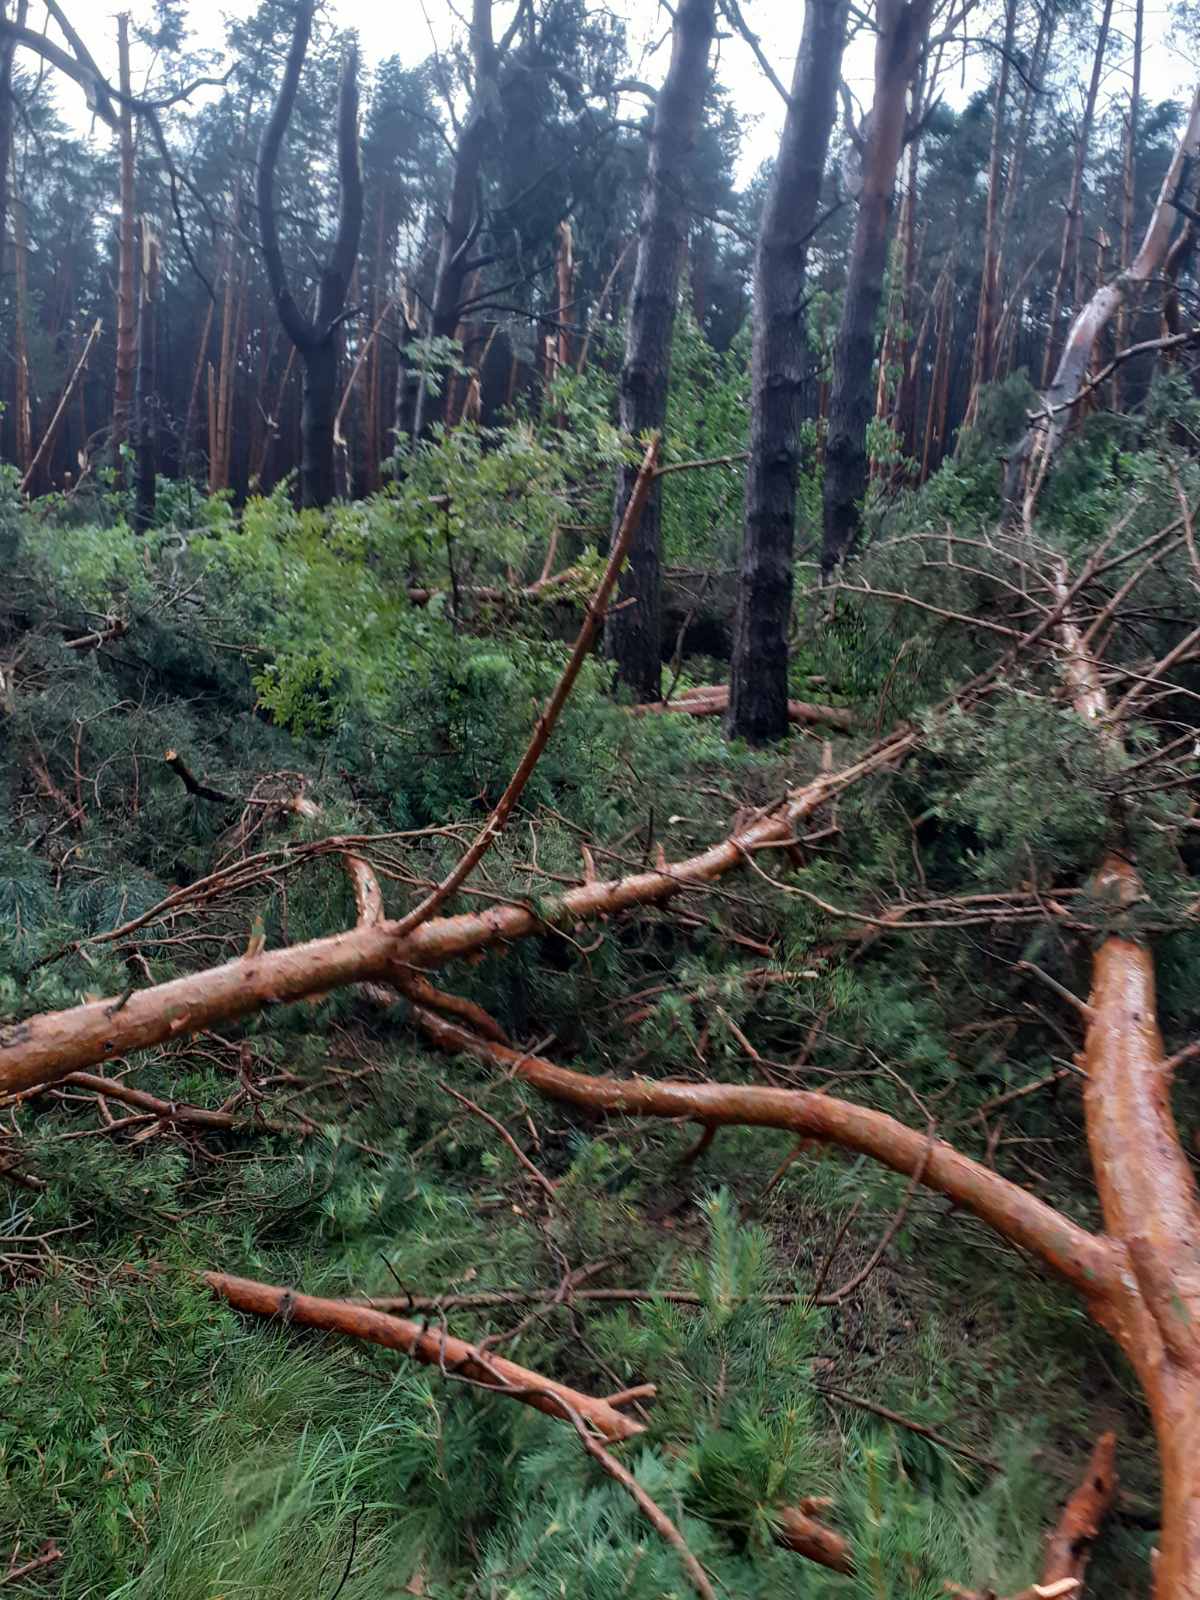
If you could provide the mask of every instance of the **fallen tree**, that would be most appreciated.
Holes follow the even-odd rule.
[[[1159,274],[1166,258],[1176,217],[1192,214],[1185,197],[1200,150],[1200,91],[1197,87],[1184,131],[1164,179],[1137,256],[1124,271],[1096,290],[1074,319],[1053,378],[1021,442],[1007,458],[1003,494],[1010,518],[1023,520],[1028,530],[1040,490],[1063,442],[1085,388],[1095,346],[1111,319]]]

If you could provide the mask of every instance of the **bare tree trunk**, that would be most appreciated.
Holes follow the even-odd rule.
[[[875,93],[863,158],[863,179],[846,283],[844,306],[834,353],[834,369],[825,457],[822,571],[827,576],[851,554],[858,533],[860,503],[868,483],[867,430],[871,415],[871,381],[875,350],[875,320],[881,302],[896,173],[905,137],[907,94],[925,43],[934,0],[877,0],[878,33],[875,56]]]
[[[1122,218],[1120,248],[1120,268],[1127,271],[1132,258],[1136,176],[1136,157],[1141,91],[1141,72],[1144,30],[1144,0],[1135,0],[1135,29],[1130,102],[1125,131],[1123,170]],[[1122,350],[1128,345],[1130,320],[1128,306],[1123,301],[1117,316],[1116,348]],[[1123,372],[1118,367],[1113,380],[1113,409],[1120,409]]]
[[[135,179],[133,117],[126,99],[119,112],[120,202],[115,382],[112,427],[112,461],[119,474],[122,469],[122,449],[129,437],[136,377],[135,230]],[[122,94],[127,97],[132,94],[129,46],[129,15],[123,12],[118,18],[119,81]]]
[[[677,298],[690,223],[686,192],[687,164],[699,130],[708,83],[709,50],[715,31],[715,0],[680,0],[675,12],[671,61],[655,109],[624,360],[619,387],[619,423],[623,433],[636,439],[663,426],[666,414],[671,348]],[[653,484],[621,585],[622,607],[609,615],[605,636],[606,650],[616,663],[618,678],[642,700],[658,700],[661,686],[661,486]],[[612,525],[615,538],[637,476],[637,465],[631,458],[618,469]]]
[[[1105,0],[1083,117],[1076,146],[1058,267],[1053,286],[1041,382],[1044,388],[1049,384],[1057,341],[1057,326],[1068,279],[1074,271],[1076,305],[1081,297],[1081,285],[1079,267],[1082,224],[1082,186],[1112,13],[1113,0]]]
[[[732,656],[728,733],[761,745],[788,733],[788,630],[792,602],[794,533],[803,388],[809,356],[803,307],[808,242],[818,211],[848,20],[848,0],[807,0],[803,31],[793,73],[789,105],[778,156],[763,208],[755,266],[750,448]]]
[[[17,184],[14,148],[12,200],[14,276],[14,419],[15,427],[14,458],[22,474],[28,473],[32,455],[32,413],[28,348],[28,258],[25,196]]]
[[[294,105],[312,26],[316,0],[298,0],[293,34],[279,95],[265,128],[259,154],[257,178],[258,219],[268,279],[282,325],[299,352],[304,366],[301,429],[301,504],[306,507],[324,507],[334,498],[334,419],[338,396],[337,383],[340,330],[361,234],[363,210],[363,189],[358,136],[358,53],[352,48],[343,64],[337,107],[337,145],[340,191],[337,236],[320,278],[314,317],[302,313],[289,288],[282,257],[275,214],[275,169]]]
[[[1174,201],[1184,199],[1180,192],[1200,156],[1200,86],[1195,93],[1185,130],[1165,177],[1139,252],[1129,267],[1108,284],[1099,287],[1073,321],[1052,385],[1042,393],[1040,408],[1020,444],[1009,458],[1005,472],[1004,497],[1010,519],[1023,511],[1027,520],[1031,517],[1040,488],[1061,445],[1085,379],[1094,344],[1121,304],[1141,289],[1160,269],[1166,257],[1177,213]]]
[[[133,525],[136,532],[145,532],[154,525],[156,511],[156,490],[158,463],[158,427],[159,399],[157,385],[157,322],[160,276],[160,247],[149,219],[142,217],[142,240],[141,297],[138,342],[139,355],[136,400],[136,495]]]
[[[1001,208],[1001,184],[1010,63],[1013,47],[1016,17],[1016,0],[1007,0],[1003,46],[997,75],[989,163],[982,269],[972,364],[971,387],[963,425],[969,428],[976,419],[980,389],[992,380],[994,369],[994,347],[999,295],[999,238],[998,219]]]

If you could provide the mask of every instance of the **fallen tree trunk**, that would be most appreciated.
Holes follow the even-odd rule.
[[[415,1360],[508,1395],[551,1416],[563,1417],[569,1414],[554,1402],[557,1396],[607,1440],[620,1441],[643,1434],[646,1429],[608,1404],[454,1337],[439,1328],[429,1328],[400,1317],[370,1309],[350,1301],[313,1297],[280,1287],[217,1272],[207,1272],[203,1278],[211,1290],[239,1310],[262,1316],[275,1316],[287,1323],[344,1334],[405,1353]]]
[[[1006,466],[1003,495],[1010,518],[1023,514],[1028,524],[1042,484],[1065,437],[1084,384],[1096,341],[1118,309],[1158,274],[1168,250],[1179,204],[1200,150],[1200,86],[1195,93],[1187,123],[1165,178],[1135,261],[1110,282],[1100,287],[1077,315],[1071,327],[1053,379],[1019,446],[1011,453]]]
[[[684,861],[616,879],[587,882],[535,910],[530,904],[492,905],[483,911],[432,919],[399,939],[395,922],[377,921],[298,946],[250,955],[123,996],[91,1002],[68,1010],[36,1016],[0,1029],[0,1096],[58,1080],[73,1072],[280,1004],[318,995],[365,980],[402,981],[413,968],[424,969],[547,930],[572,927],[631,909],[663,904],[685,890],[713,882],[766,846],[789,843],[797,826],[857,782],[898,762],[916,746],[916,732],[906,728],[896,731],[840,771],[820,775],[794,791],[782,805],[750,821],[707,850]]]
[[[728,709],[730,697],[729,685],[697,686],[672,700],[645,703],[627,708],[632,716],[673,713],[689,714],[695,716],[720,716]],[[846,709],[797,700],[787,700],[787,715],[790,723],[809,726],[824,725],[845,732],[851,731],[853,725],[852,714]]]

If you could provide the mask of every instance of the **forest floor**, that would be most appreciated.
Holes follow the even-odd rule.
[[[854,1157],[759,1129],[726,1129],[697,1154],[694,1128],[588,1115],[547,1103],[509,1074],[431,1049],[406,1004],[350,989],[108,1065],[105,1075],[169,1103],[155,1113],[73,1081],[4,1109],[0,1236],[0,1582],[17,1594],[203,1600],[255,1596],[636,1596],[688,1592],[680,1562],[560,1422],[359,1341],[244,1316],[214,1298],[199,1274],[219,1270],[314,1294],[420,1301],[423,1320],[593,1395],[654,1383],[657,1398],[629,1409],[650,1430],[624,1453],[726,1594],[933,1596],[949,1581],[1008,1594],[1036,1575],[1041,1540],[1102,1429],[1117,1430],[1122,1494],[1092,1570],[1097,1595],[1140,1585],[1155,1522],[1155,1463],[1143,1406],[1122,1359],[1067,1290],[947,1202]],[[139,981],[349,926],[355,910],[338,860],[287,848],[335,832],[363,838],[395,916],[452,856],[508,774],[562,654],[552,641],[440,638],[434,675],[388,714],[288,732],[267,710],[245,662],[212,618],[141,601],[128,630],[92,649],[63,650],[115,581],[89,531],[28,529],[40,542],[4,626],[24,652],[2,760],[5,1009],[51,1009]],[[510,946],[454,973],[457,991],[487,1009],[523,1047],[617,1075],[774,1081],[869,1095],[918,1128],[936,1107],[966,1146],[1082,1217],[1089,1215],[1078,1090],[1068,1075],[989,1126],[978,1109],[1038,1073],[977,1055],[976,1038],[1000,1026],[970,964],[972,932],[873,941],[745,872],[667,907]],[[901,700],[888,628],[854,646],[877,666],[838,684],[833,646],[797,689],[837,699],[862,733],[803,730],[768,756],[726,746],[715,718],[629,717],[589,666],[520,814],[465,903],[543,895],[580,876],[583,844],[602,873],[687,854],[723,837],[734,818],[874,737],[886,693]],[[812,851],[819,894],[886,881],[918,854],[893,828],[917,778],[842,806]],[[810,1496],[830,1496],[829,1519],[852,1539],[859,1575],[839,1577],[771,1544],[771,1509]],[[234,890],[156,917],[115,941],[101,937],[210,871],[260,855],[260,866]],[[181,1106],[236,1112],[234,1129],[196,1126]],[[945,832],[916,864],[936,890]],[[184,784],[170,749],[217,797]],[[692,660],[690,675],[714,678],[721,664]]]

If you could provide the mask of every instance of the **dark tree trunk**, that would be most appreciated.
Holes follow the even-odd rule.
[[[905,138],[907,93],[923,51],[933,0],[880,0],[877,6],[878,34],[875,57],[875,95],[863,157],[863,179],[849,265],[842,318],[834,350],[834,370],[825,453],[823,571],[826,577],[851,553],[858,533],[860,503],[868,482],[867,428],[872,414],[872,372],[875,350],[875,323],[882,297],[896,173]]]
[[[158,457],[157,317],[160,275],[159,244],[148,221],[142,220],[142,271],[140,312],[138,334],[138,366],[135,408],[136,428],[135,432],[136,464],[134,527],[137,532],[146,532],[155,522]]]
[[[292,111],[308,45],[316,0],[298,0],[293,34],[279,95],[265,128],[259,154],[257,178],[257,207],[265,267],[280,320],[303,361],[304,375],[301,430],[301,502],[304,507],[324,507],[334,498],[334,420],[338,397],[337,380],[340,333],[348,289],[357,255],[363,220],[363,188],[358,135],[358,53],[351,49],[343,66],[337,109],[337,146],[340,190],[337,234],[329,259],[321,274],[314,317],[304,315],[288,287],[278,235],[274,199],[275,170]]]
[[[126,100],[121,106],[119,129],[120,213],[118,255],[118,276],[115,386],[111,443],[113,464],[119,475],[123,472],[122,448],[128,439],[136,379],[135,162],[135,151],[132,112]],[[131,95],[129,17],[123,13],[118,18],[119,76],[122,96]]]
[[[619,388],[619,422],[623,433],[637,439],[664,426],[673,328],[690,221],[686,184],[688,162],[699,130],[707,87],[709,50],[715,31],[715,0],[680,0],[675,12],[671,60],[655,109],[624,360]],[[621,583],[622,606],[610,615],[605,634],[606,649],[616,664],[618,677],[642,700],[658,700],[661,686],[661,487],[657,481],[651,488]],[[638,465],[631,459],[618,469],[612,526],[615,539],[638,474]]]
[[[474,0],[470,36],[474,81],[471,102],[455,148],[451,188],[443,223],[430,314],[429,332],[432,337],[453,339],[461,319],[466,281],[473,269],[471,250],[483,219],[479,216],[479,179],[488,145],[499,136],[500,104],[500,67],[523,16],[525,7],[521,4],[504,39],[498,47],[493,35],[492,0]],[[413,430],[420,437],[436,420],[436,398],[425,381],[417,392]]]
[[[846,33],[849,0],[807,0],[803,31],[792,80],[790,102],[774,172],[764,204],[755,263],[750,455],[746,483],[744,524],[733,641],[727,732],[759,745],[789,733],[787,634],[791,610],[799,432],[808,355],[803,304],[808,240],[817,215]]]

